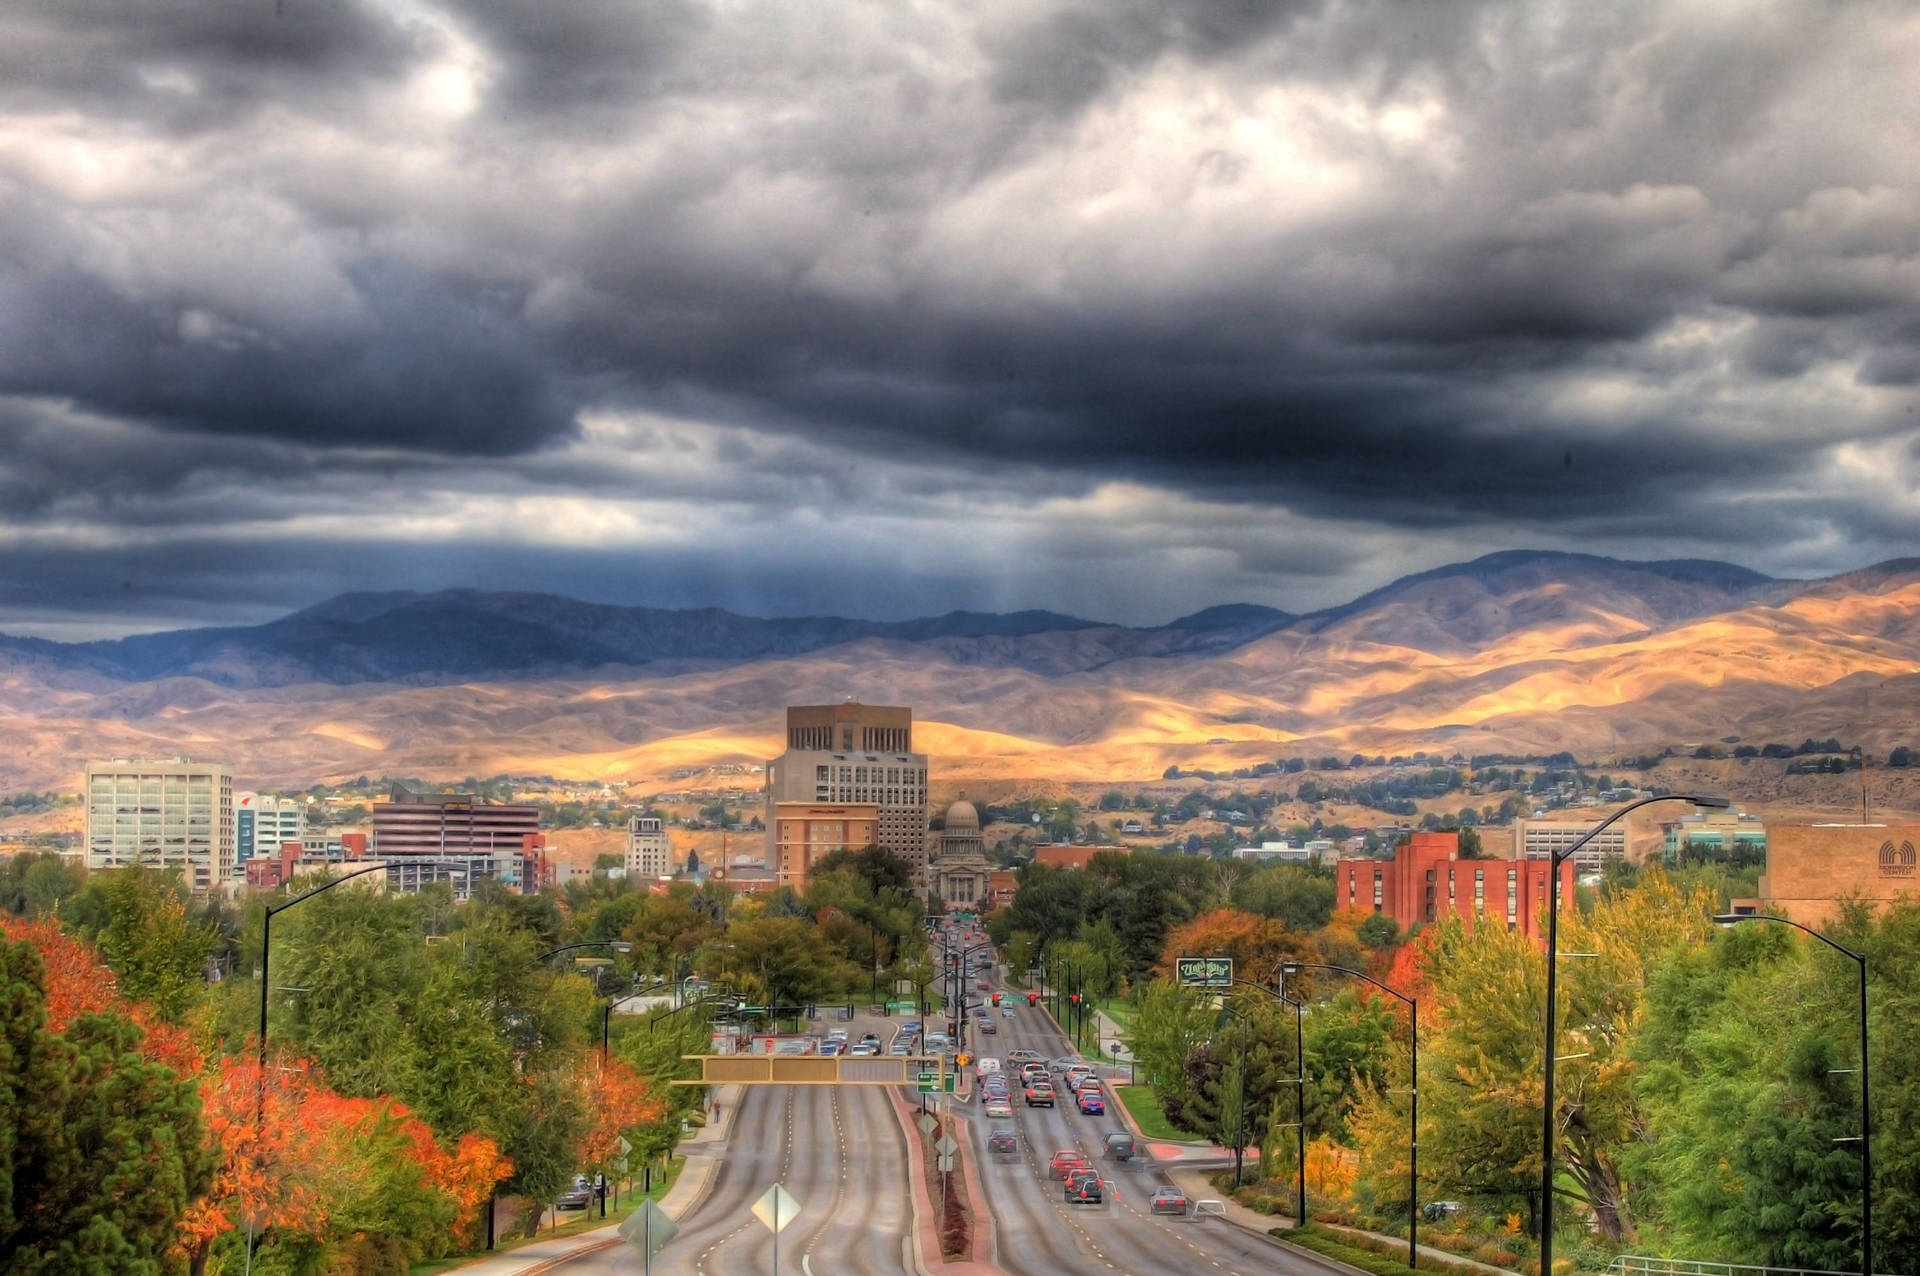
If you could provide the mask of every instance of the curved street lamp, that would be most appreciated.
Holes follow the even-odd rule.
[[[1872,1276],[1871,1206],[1872,1184],[1870,1141],[1867,956],[1850,950],[1819,931],[1784,917],[1771,915],[1730,913],[1715,915],[1712,919],[1717,926],[1728,926],[1748,922],[1775,922],[1798,929],[1857,963],[1859,1012],[1860,1132],[1859,1136],[1862,1189],[1862,1224],[1860,1269],[1863,1276]]]
[[[1617,810],[1565,848],[1552,851],[1548,859],[1549,894],[1543,1103],[1542,1136],[1540,1272],[1552,1273],[1553,1229],[1553,1161],[1556,1106],[1554,1096],[1557,1026],[1557,917],[1560,894],[1559,866],[1614,823],[1638,808],[1662,801],[1684,801],[1703,809],[1727,809],[1732,803],[1724,796],[1689,794],[1672,794],[1639,799]]]
[[[1281,968],[1282,976],[1294,975],[1305,969],[1319,969],[1343,973],[1360,979],[1406,1004],[1410,1010],[1410,1039],[1409,1190],[1408,1224],[1409,1234],[1407,1263],[1409,1268],[1416,1267],[1417,1251],[1418,1186],[1417,1173],[1418,1070],[1418,1002],[1381,981],[1353,968],[1321,963],[1285,962]],[[1304,1153],[1302,1153],[1300,1169],[1301,1183],[1301,1199],[1304,1204]]]

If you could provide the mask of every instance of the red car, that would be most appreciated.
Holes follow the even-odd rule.
[[[1050,1177],[1057,1179],[1064,1179],[1070,1170],[1087,1168],[1087,1161],[1083,1154],[1074,1149],[1063,1149],[1055,1152],[1050,1159],[1049,1167]]]

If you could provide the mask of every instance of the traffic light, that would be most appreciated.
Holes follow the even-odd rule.
[[[1077,992],[1070,995],[1070,1004],[1076,1008],[1080,1003],[1080,996]]]
[[[1030,1007],[1037,1005],[1039,994],[1034,991],[1029,991],[1027,994],[1028,1003]]]

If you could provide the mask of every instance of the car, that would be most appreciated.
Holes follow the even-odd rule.
[[[1012,1019],[1016,1017],[1015,1012],[1013,1007],[1009,1005],[1001,1007],[1001,1014],[1003,1018]]]
[[[862,1043],[871,1043],[878,1044],[879,1040],[878,1035],[872,1032],[864,1033],[861,1039]]]
[[[1459,1214],[1463,1208],[1459,1202],[1451,1201],[1434,1201],[1422,1206],[1421,1214],[1423,1219],[1430,1222],[1440,1222]]]
[[[1139,1154],[1139,1149],[1133,1135],[1124,1131],[1114,1131],[1105,1136],[1103,1143],[1105,1154],[1108,1158],[1121,1161],[1129,1161]]]
[[[909,1034],[917,1033],[922,1026],[920,1020],[909,1020],[903,1022],[900,1026],[900,1032]]]
[[[1055,1093],[1050,1085],[1043,1083],[1028,1084],[1024,1092],[1024,1098],[1028,1107],[1044,1106],[1055,1107]]]
[[[1104,1100],[1097,1091],[1084,1090],[1077,1095],[1077,1106],[1082,1115],[1104,1115],[1106,1110]]]
[[[989,1017],[980,1020],[978,1027],[980,1033],[988,1035],[997,1035],[998,1031],[998,1027],[996,1021]]]
[[[991,1131],[988,1141],[989,1153],[1000,1155],[1016,1155],[1018,1150],[1016,1133],[1011,1129],[1004,1128]]]
[[[983,1086],[983,1097],[990,1099],[996,1098],[1010,1101],[1011,1088],[1003,1083],[998,1084],[991,1084]]]
[[[1048,1064],[1050,1071],[1057,1073],[1064,1073],[1073,1066],[1081,1064],[1081,1060],[1075,1056],[1062,1056],[1050,1060]]]
[[[593,1190],[585,1178],[576,1177],[572,1185],[561,1193],[556,1199],[555,1205],[557,1210],[587,1210],[593,1201]]]
[[[847,1042],[843,1039],[829,1038],[821,1043],[820,1054],[824,1057],[834,1057],[839,1055],[846,1047]]]
[[[1067,1068],[1064,1074],[1071,1084],[1078,1084],[1074,1079],[1094,1075],[1094,1068],[1090,1065],[1082,1063],[1077,1063]]]
[[[1155,1191],[1150,1200],[1149,1213],[1154,1214],[1174,1214],[1183,1215],[1188,1211],[1190,1204],[1188,1197],[1179,1189],[1171,1186],[1165,1186]]]
[[[978,990],[982,992],[988,992],[992,989],[990,982],[985,980],[981,980],[977,982]]]
[[[1004,1095],[988,1096],[984,1106],[984,1113],[987,1118],[997,1118],[1008,1119],[1012,1118],[1013,1110],[1009,1098]]]
[[[862,1041],[854,1046],[848,1053],[849,1057],[870,1057],[880,1055],[880,1050],[876,1042]]]
[[[1033,1062],[1043,1062],[1043,1057],[1036,1051],[1024,1047],[1010,1051],[1007,1057],[1008,1061],[1017,1064],[1023,1064]]]
[[[896,1039],[888,1049],[889,1056],[904,1056],[911,1053],[911,1048],[908,1042]]]
[[[1103,1202],[1103,1185],[1097,1175],[1090,1174],[1083,1177],[1076,1183],[1069,1183],[1065,1189],[1065,1200],[1071,1204],[1098,1204]]]
[[[1061,1149],[1053,1153],[1049,1162],[1049,1176],[1055,1179],[1064,1179],[1069,1170],[1086,1167],[1087,1163],[1085,1156],[1076,1149]]]

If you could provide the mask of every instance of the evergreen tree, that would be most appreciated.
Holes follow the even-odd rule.
[[[142,1054],[142,1031],[123,1018],[91,1013],[78,1015],[61,1034],[48,1029],[42,962],[30,944],[0,944],[0,1256],[0,1271],[10,1276],[140,1276],[172,1270],[179,1223],[188,1205],[210,1185],[213,1163],[204,1136],[195,1084]]]

